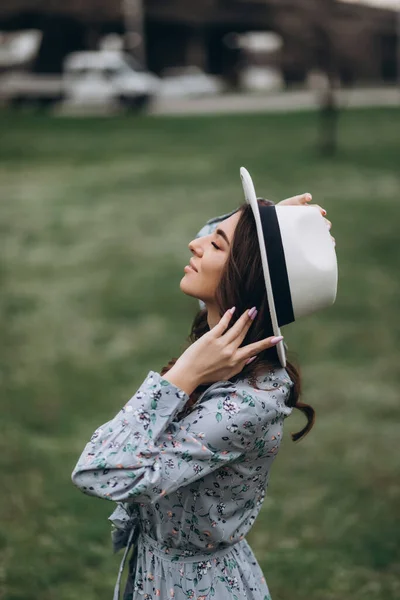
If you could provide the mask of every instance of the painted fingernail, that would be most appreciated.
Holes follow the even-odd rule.
[[[278,344],[282,339],[283,341],[283,336],[275,336],[277,337],[272,337],[270,341],[271,345],[274,345]]]
[[[255,305],[254,308],[253,306],[250,310],[249,308],[248,315],[250,317],[251,317],[253,313],[256,309]]]
[[[234,313],[236,309],[235,305],[234,307],[233,307],[230,309],[229,310],[230,313],[233,314],[234,314]]]
[[[247,364],[245,365],[249,364],[254,361],[257,357],[255,356],[247,360],[245,364]]]
[[[327,214],[327,211],[324,209],[322,209],[324,216]]]
[[[248,316],[253,320],[254,320],[258,312],[258,311],[255,306],[248,311]]]

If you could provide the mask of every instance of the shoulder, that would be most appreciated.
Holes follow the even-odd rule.
[[[267,417],[273,418],[277,416],[289,416],[293,409],[285,404],[290,394],[293,383],[285,369],[281,367],[271,368],[256,378],[255,382],[251,381],[247,378],[239,378],[234,381],[220,381],[215,383],[206,390],[201,399],[201,404],[216,401],[221,401],[231,402],[236,411],[250,410],[256,414],[260,415],[260,411]]]
[[[238,380],[236,384],[240,393],[248,393],[254,396],[261,404],[262,408],[275,411],[278,416],[289,416],[293,409],[285,403],[289,398],[293,385],[294,385],[287,372],[283,367],[272,367],[257,377],[254,382],[246,378]]]
[[[257,378],[256,382],[259,389],[258,392],[272,404],[276,407],[277,413],[286,417],[292,413],[293,408],[287,405],[287,402],[291,393],[294,384],[285,368],[281,367],[275,367],[270,369],[265,373]]]

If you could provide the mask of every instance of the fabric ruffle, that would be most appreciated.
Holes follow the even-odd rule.
[[[127,503],[117,503],[117,507],[107,519],[112,523],[111,535],[114,554],[127,545],[133,529],[132,540],[137,537],[135,533],[139,534],[140,530],[140,517],[138,507]]]

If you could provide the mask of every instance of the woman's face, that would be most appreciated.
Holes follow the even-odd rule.
[[[188,246],[193,255],[190,262],[192,266],[185,266],[185,274],[180,283],[180,289],[186,294],[201,300],[207,304],[212,304],[214,300],[217,287],[221,278],[222,272],[229,255],[235,229],[241,214],[239,211],[217,225],[219,227],[213,233],[191,241]]]

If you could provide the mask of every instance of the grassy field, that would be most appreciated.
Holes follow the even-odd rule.
[[[289,347],[299,356],[304,378],[304,399],[317,408],[317,423],[311,434],[296,447],[288,435],[302,424],[300,416],[287,420],[284,444],[273,468],[268,495],[256,525],[247,537],[264,571],[274,600],[394,600],[400,598],[400,368],[399,269],[400,173],[400,110],[347,111],[340,123],[340,150],[334,161],[320,159],[315,151],[317,119],[314,114],[180,118],[64,119],[1,115],[1,233],[0,355],[1,395],[0,596],[8,600],[110,600],[120,556],[111,554],[109,516],[112,504],[82,495],[70,482],[71,470],[93,430],[114,415],[136,390],[150,369],[157,370],[182,350],[197,303],[180,292],[179,283],[189,256],[188,243],[208,218],[230,210],[242,202],[239,168],[243,163],[254,176],[257,192],[275,200],[309,190],[333,220],[340,270],[339,291],[335,307],[284,330]]]

